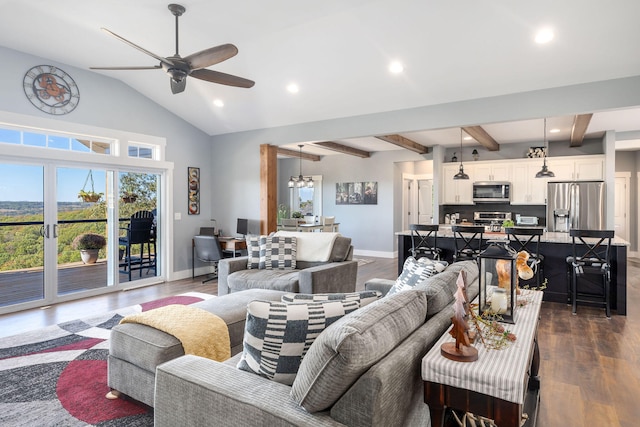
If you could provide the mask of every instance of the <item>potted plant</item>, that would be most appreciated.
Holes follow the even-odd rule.
[[[98,202],[101,198],[103,194],[104,193],[97,193],[93,191],[90,191],[80,190],[78,194],[78,198],[81,199],[85,202]]]
[[[293,213],[292,211],[291,217],[294,218],[303,218],[302,212],[298,211],[294,211]]]
[[[121,198],[124,203],[134,203],[137,199],[137,194],[129,192],[124,192]]]
[[[106,240],[104,236],[87,232],[86,234],[82,234],[75,237],[72,243],[72,247],[75,249],[80,250],[82,262],[86,264],[93,264],[97,261],[99,250],[106,246]]]

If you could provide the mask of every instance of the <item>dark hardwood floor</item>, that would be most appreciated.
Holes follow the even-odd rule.
[[[572,315],[569,305],[556,303],[543,303],[538,335],[541,357],[541,400],[538,427],[635,427],[640,425],[640,319],[637,308],[640,304],[640,259],[628,259],[628,316],[614,316],[607,320],[602,309],[579,306],[577,315]],[[188,279],[127,291],[58,304],[45,309],[35,309],[0,316],[0,336],[6,336],[118,308],[190,291],[217,294],[217,283],[213,281],[202,285],[198,277],[195,281]],[[359,267],[357,289],[363,289],[365,281],[374,277],[396,279],[397,260],[366,257],[369,262]]]

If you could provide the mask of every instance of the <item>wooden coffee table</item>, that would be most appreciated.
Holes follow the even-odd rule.
[[[527,305],[516,310],[516,324],[504,326],[516,335],[516,342],[504,349],[496,350],[488,350],[479,341],[474,345],[478,350],[478,361],[466,363],[448,360],[440,354],[440,345],[454,340],[449,333],[445,333],[422,360],[422,376],[424,383],[424,400],[429,406],[432,427],[439,427],[443,425],[445,409],[449,407],[493,419],[497,427],[532,427],[536,425],[537,412],[539,400],[539,353],[536,336],[543,292],[522,290],[523,294],[530,301]],[[524,415],[526,422],[522,424]]]

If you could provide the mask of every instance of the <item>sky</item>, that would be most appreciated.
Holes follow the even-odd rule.
[[[43,166],[30,165],[0,164],[0,201],[43,201],[44,183],[44,177]],[[86,182],[85,191],[89,191],[91,187],[90,179],[87,179],[90,169],[56,168],[57,184],[57,202],[79,202],[78,193]],[[106,193],[106,171],[93,169],[92,173],[95,191],[99,193]]]

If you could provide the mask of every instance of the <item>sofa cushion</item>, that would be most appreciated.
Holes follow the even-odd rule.
[[[264,270],[253,269],[251,270],[243,270],[237,271],[227,277],[227,284],[230,292],[235,292],[250,289],[271,289],[288,292],[299,292],[299,270]]]
[[[252,301],[247,307],[247,315],[242,356],[237,366],[241,370],[252,372],[281,383],[291,385],[294,380],[302,359],[318,335],[328,326],[346,314],[356,310],[360,307],[360,302],[353,300],[349,300],[331,301],[287,304],[282,302],[264,301]]]
[[[292,398],[309,412],[315,412],[325,410],[335,403],[344,392],[356,381],[359,376],[393,349],[425,321],[427,308],[426,296],[423,291],[410,290],[385,297],[372,303],[339,320],[326,329],[316,340],[302,361],[300,368],[291,389]]]
[[[419,283],[424,280],[437,274],[445,269],[448,264],[446,261],[435,261],[424,257],[416,260],[414,257],[410,256],[405,261],[401,275],[399,276],[394,285],[389,291],[388,295],[414,288]]]
[[[414,289],[422,290],[426,293],[428,302],[427,315],[429,318],[451,304],[454,299],[454,295],[457,290],[457,286],[456,282],[460,271],[464,270],[466,274],[466,280],[467,284],[472,283],[478,277],[478,268],[476,261],[465,261],[452,264],[441,273],[417,283]]]
[[[288,293],[282,296],[281,301],[287,303],[316,302],[342,300],[355,301],[359,302],[361,308],[379,299],[382,295],[382,293],[378,291],[358,291],[360,292],[344,293],[332,293],[310,294]]]

